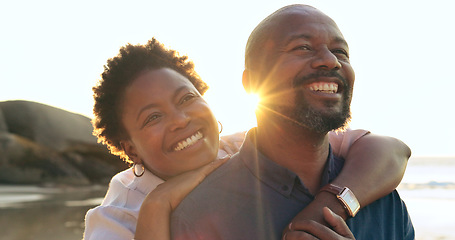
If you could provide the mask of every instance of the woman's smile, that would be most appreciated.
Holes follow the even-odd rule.
[[[176,152],[181,151],[187,148],[192,146],[197,143],[204,137],[202,133],[199,131],[196,132],[196,133],[189,137],[181,141],[174,145],[173,150],[174,151]]]

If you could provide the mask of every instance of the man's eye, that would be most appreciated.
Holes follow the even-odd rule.
[[[302,46],[298,46],[293,49],[294,50],[302,50],[307,51],[312,49],[308,46],[306,45],[300,45]]]
[[[342,49],[336,49],[332,51],[334,54],[338,55],[342,55],[347,58],[349,58],[349,55],[346,50]]]

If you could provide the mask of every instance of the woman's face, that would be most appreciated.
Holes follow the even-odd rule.
[[[168,68],[153,70],[147,70],[134,80],[125,90],[124,100],[122,108],[122,122],[129,136],[128,140],[122,142],[123,149],[135,163],[143,163],[146,168],[161,178],[166,179],[189,170],[193,170],[214,160],[218,152],[219,140],[218,123],[208,105],[190,81],[179,73]]]

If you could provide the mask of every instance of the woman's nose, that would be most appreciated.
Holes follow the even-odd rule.
[[[190,117],[187,112],[183,111],[179,109],[177,109],[173,111],[171,121],[171,126],[170,130],[173,131],[186,127],[190,121],[191,118]]]

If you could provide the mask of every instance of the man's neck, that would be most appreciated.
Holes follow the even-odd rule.
[[[327,134],[316,133],[307,130],[298,126],[288,125],[283,128],[283,124],[278,125],[272,122],[258,122],[257,133],[257,145],[261,152],[273,161],[297,174],[311,193],[315,194],[319,189],[323,170],[326,163],[329,152],[329,143]]]

